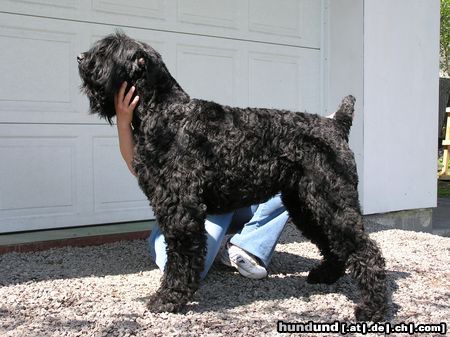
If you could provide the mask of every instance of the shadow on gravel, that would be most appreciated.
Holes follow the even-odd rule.
[[[318,264],[320,260],[307,258],[297,255],[284,252],[276,252],[269,270],[269,276],[262,280],[253,280],[242,277],[233,269],[216,263],[194,297],[194,301],[186,306],[182,313],[192,312],[197,313],[211,312],[222,313],[227,310],[251,304],[260,301],[263,308],[265,302],[271,302],[272,307],[276,306],[276,300],[282,300],[290,298],[298,298],[307,303],[312,296],[331,293],[342,294],[350,301],[354,303],[359,303],[359,293],[354,282],[348,274],[332,285],[311,285],[306,282],[306,274],[314,265]],[[397,304],[392,303],[392,294],[398,289],[397,280],[410,277],[409,273],[393,271],[388,271],[387,275],[388,297],[390,304],[390,310],[387,315],[386,321],[392,320],[400,308]],[[149,300],[149,296],[134,299],[144,303]],[[321,316],[321,312],[317,312],[316,316]],[[260,310],[267,310],[266,307]]]
[[[120,242],[98,246],[86,247],[67,247],[32,253],[12,253],[0,255],[0,286],[24,283],[35,281],[90,277],[101,277],[109,275],[116,275],[131,274],[155,269],[156,265],[152,262],[147,250],[147,245],[146,241],[140,240],[128,242]]]
[[[291,265],[284,269],[279,268],[276,275],[272,269],[268,278],[263,280],[253,280],[245,279],[237,273],[223,270],[217,270],[206,283],[202,285],[194,299],[199,303],[189,305],[186,310],[191,310],[195,312],[221,311],[260,301],[275,301],[289,298],[300,298],[307,303],[312,296],[331,293],[342,294],[350,301],[354,303],[359,303],[359,292],[353,279],[347,274],[332,285],[311,285],[306,282],[306,273],[300,274],[310,269],[305,266],[314,265],[313,260],[307,259],[294,255],[284,253],[279,257],[285,260],[296,260],[297,272],[293,271]],[[393,271],[388,271],[387,275],[388,297],[390,308],[386,318],[387,322],[392,320],[401,307],[395,303],[392,303],[392,295],[398,289],[397,280],[410,277],[409,273]],[[318,311],[315,315],[321,315]]]

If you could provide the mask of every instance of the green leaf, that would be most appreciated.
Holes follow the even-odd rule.
[[[448,75],[450,75],[449,71],[450,61],[450,0],[441,0],[441,6],[440,29],[440,66],[442,71]]]

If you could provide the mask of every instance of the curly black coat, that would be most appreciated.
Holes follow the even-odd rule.
[[[361,292],[362,302],[355,310],[357,320],[382,320],[385,314],[387,303],[384,260],[377,245],[364,233],[357,191],[358,178],[354,156],[348,145],[348,135],[352,123],[355,98],[351,96],[345,97],[333,120],[312,114],[272,109],[230,107],[199,99],[191,99],[171,75],[157,52],[148,45],[132,39],[121,33],[116,33],[99,41],[88,51],[78,56],[79,70],[82,81],[82,89],[89,99],[91,111],[111,122],[115,114],[113,97],[124,80],[136,86],[141,100],[135,111],[133,121],[135,142],[134,165],[141,188],[148,198],[167,243],[168,260],[160,289],[151,297],[149,308],[153,311],[178,311],[191,299],[198,288],[206,250],[205,219],[207,213],[221,213],[264,201],[279,192],[292,220],[305,236],[318,246],[323,257],[322,263],[309,272],[307,282],[332,284],[349,269]]]

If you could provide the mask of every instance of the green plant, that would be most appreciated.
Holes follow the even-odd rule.
[[[450,0],[441,0],[441,7],[440,30],[440,56],[441,62],[440,66],[443,73],[449,75],[450,75]]]
[[[441,198],[450,198],[450,181],[439,181],[438,184],[438,197]]]

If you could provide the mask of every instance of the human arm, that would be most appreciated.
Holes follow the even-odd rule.
[[[134,110],[139,100],[139,96],[136,96],[132,101],[132,97],[135,90],[135,86],[132,86],[126,95],[124,94],[128,83],[124,82],[114,97],[114,102],[116,113],[120,152],[130,171],[135,177],[136,175],[132,166],[134,147],[134,142],[131,125]]]

